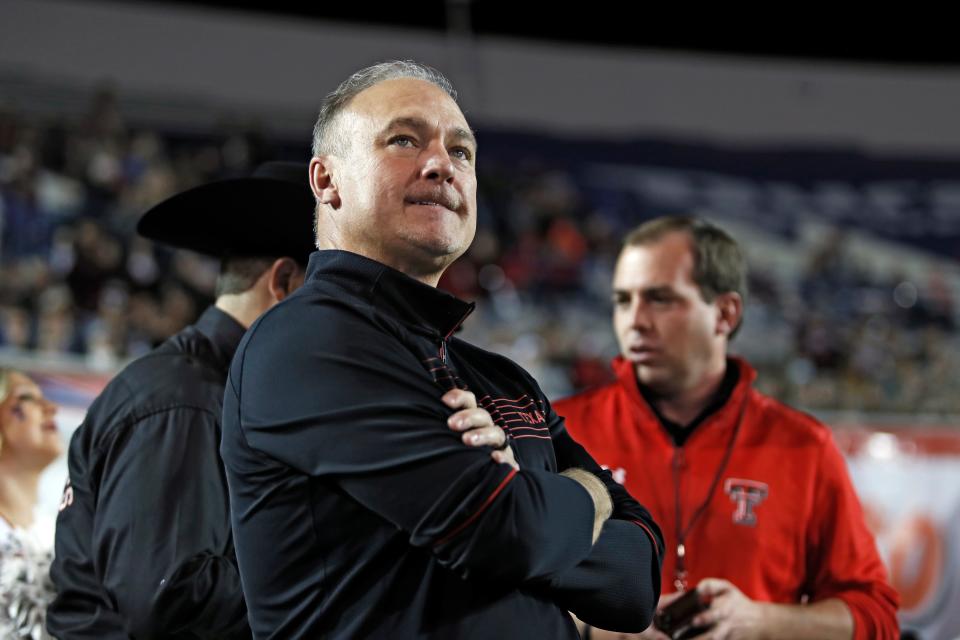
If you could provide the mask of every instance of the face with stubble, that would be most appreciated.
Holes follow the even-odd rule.
[[[726,353],[727,339],[734,326],[723,310],[726,298],[733,294],[723,294],[710,302],[705,300],[694,278],[695,258],[690,234],[680,231],[669,233],[652,243],[625,247],[618,258],[613,279],[613,321],[622,356],[633,363],[638,381],[659,394],[670,395],[698,386],[704,379],[722,369]]]
[[[466,251],[474,236],[476,225],[476,142],[459,107],[446,92],[429,82],[409,77],[384,81],[359,93],[336,118],[339,140],[334,152],[311,161],[311,183],[325,217],[319,225],[326,237],[320,237],[321,246],[344,249],[369,257],[434,285],[446,267]]]

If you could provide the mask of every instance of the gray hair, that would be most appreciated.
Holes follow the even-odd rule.
[[[448,79],[436,69],[411,60],[393,60],[376,64],[358,71],[346,79],[323,100],[313,131],[312,153],[315,157],[331,152],[334,123],[340,113],[359,93],[384,81],[402,78],[411,78],[423,80],[432,83],[444,91],[456,102],[458,94]]]

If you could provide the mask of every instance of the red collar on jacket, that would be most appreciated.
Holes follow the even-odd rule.
[[[703,426],[718,420],[722,423],[733,422],[738,414],[741,404],[745,400],[745,395],[751,391],[753,382],[756,378],[756,371],[744,359],[734,356],[728,356],[727,360],[728,366],[737,366],[740,370],[740,376],[736,386],[730,397],[723,407],[707,418]],[[633,363],[621,356],[616,356],[612,362],[612,368],[616,375],[618,382],[640,411],[645,421],[659,422],[656,414],[641,394]]]

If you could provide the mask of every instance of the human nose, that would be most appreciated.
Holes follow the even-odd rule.
[[[55,403],[47,399],[43,399],[43,406],[44,414],[48,416],[54,416],[58,412],[59,406]]]
[[[426,179],[431,181],[446,182],[453,182],[454,168],[452,160],[444,145],[438,141],[426,146],[421,172],[421,176]]]
[[[652,328],[651,314],[648,307],[639,296],[633,300],[629,311],[630,315],[630,323],[631,327],[640,331],[646,331]]]

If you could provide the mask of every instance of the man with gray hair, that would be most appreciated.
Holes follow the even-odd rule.
[[[649,624],[659,591],[660,531],[646,512],[566,434],[564,426],[533,379],[515,363],[452,337],[474,306],[435,288],[442,272],[470,246],[476,228],[476,139],[457,104],[451,84],[434,70],[412,62],[389,62],[357,72],[326,99],[316,125],[310,173],[319,231],[304,287],[254,324],[234,358],[226,390],[222,452],[228,480],[238,560],[254,636],[266,638],[471,638],[578,639],[569,611],[597,626],[638,632]]]

